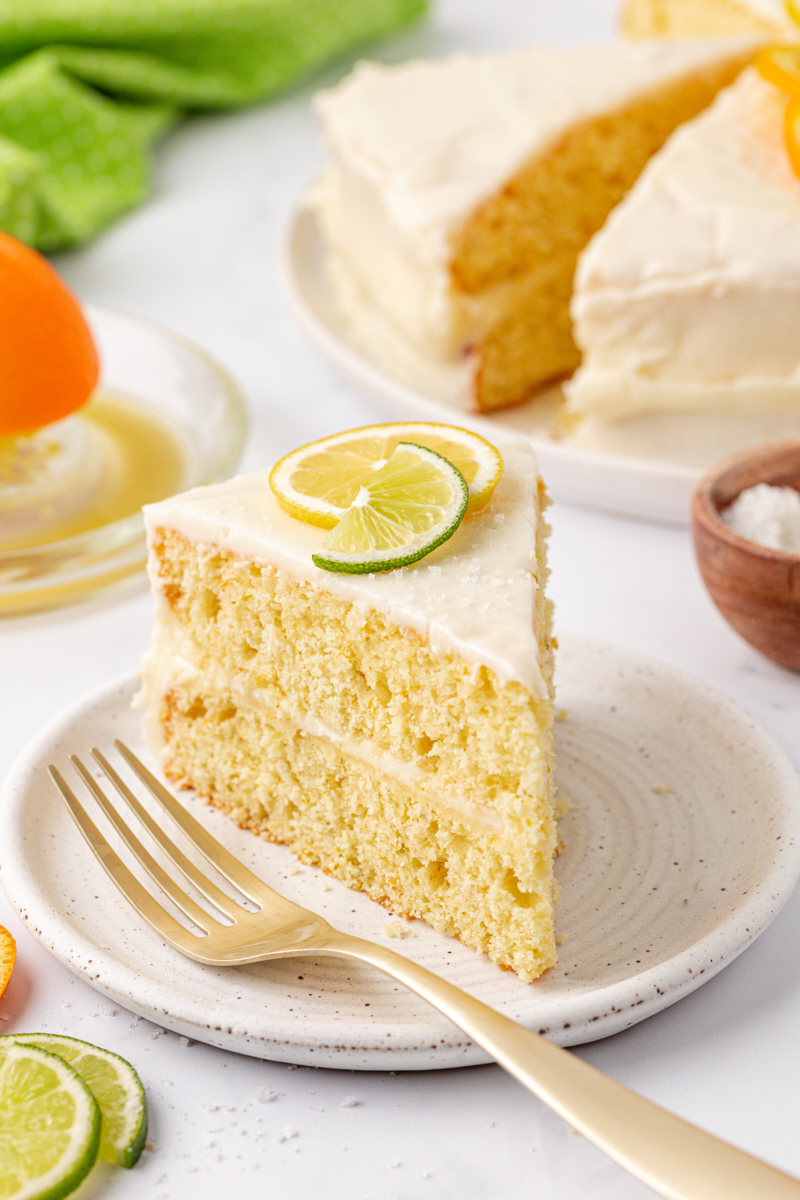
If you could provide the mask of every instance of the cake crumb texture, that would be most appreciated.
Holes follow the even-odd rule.
[[[553,795],[552,697],[536,698],[519,683],[499,681],[490,670],[451,653],[434,653],[420,634],[271,566],[210,545],[196,545],[175,530],[157,529],[151,539],[151,568],[163,598],[162,655],[154,655],[152,670],[165,672],[159,683],[144,681],[159,709],[165,771],[174,782],[197,791],[241,825],[266,839],[288,844],[304,862],[316,865],[403,916],[420,917],[530,981],[555,963],[553,858],[556,844]],[[547,681],[551,683],[550,606],[544,598],[544,536],[538,538],[540,584],[535,615]]]
[[[542,387],[574,372],[581,359],[573,337],[569,306],[578,256],[672,132],[709,105],[721,88],[732,82],[753,55],[752,45],[729,57],[689,72],[680,79],[659,87],[616,110],[578,123],[545,151],[529,161],[502,188],[482,204],[453,236],[451,270],[454,293],[470,297],[484,331],[475,348],[475,399],[483,412],[523,402]]]

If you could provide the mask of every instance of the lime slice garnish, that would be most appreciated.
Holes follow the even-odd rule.
[[[10,932],[0,925],[0,997],[1,997],[11,977],[16,958],[16,947],[14,939]]]
[[[63,1059],[40,1048],[4,1039],[6,1043],[0,1050],[0,1200],[58,1200],[73,1190],[88,1173],[96,1160],[100,1136],[101,1120],[98,1105],[86,1083]]]
[[[297,449],[279,461],[270,473],[270,485],[281,507],[297,519],[326,528],[333,528],[354,502],[360,491],[384,465],[401,441],[423,445],[445,457],[458,468],[469,486],[469,513],[476,511],[488,502],[503,472],[503,459],[497,448],[477,434],[459,427],[427,422],[396,422],[363,427],[328,437]]]
[[[361,487],[353,503],[323,543],[322,552],[311,556],[316,565],[330,571],[361,573],[383,571],[409,565],[431,552],[454,533],[467,509],[468,485],[458,468],[437,452],[415,444],[401,442],[393,451],[387,463],[374,473],[370,481]]]
[[[99,1153],[102,1158],[125,1167],[132,1167],[141,1155],[147,1132],[147,1116],[144,1090],[136,1072],[128,1062],[114,1053],[74,1038],[48,1033],[34,1033],[0,1036],[0,1056],[7,1043],[35,1045],[59,1056],[75,1070],[89,1087],[100,1108],[102,1125]]]

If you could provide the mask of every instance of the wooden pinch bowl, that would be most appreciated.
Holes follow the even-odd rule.
[[[800,672],[800,555],[762,546],[741,537],[724,523],[720,514],[742,491],[759,483],[791,487],[800,492],[800,438],[758,447],[725,459],[710,469],[696,485],[692,500],[692,530],[696,557],[702,578],[712,599],[729,624],[750,644],[774,663]]]

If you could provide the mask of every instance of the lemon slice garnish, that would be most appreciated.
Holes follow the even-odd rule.
[[[452,536],[466,511],[468,503],[468,486],[459,469],[435,451],[412,443],[399,443],[386,463],[375,472],[367,484],[361,486],[352,504],[326,538],[320,553],[312,555],[314,563],[325,570],[358,574],[383,571],[407,566],[423,557]]]
[[[754,64],[762,76],[785,92],[793,96],[800,97],[800,46],[785,45],[766,48],[760,51],[754,60]]]
[[[421,445],[442,455],[458,468],[469,487],[468,511],[472,513],[487,504],[502,474],[503,462],[500,452],[481,436],[460,427],[424,422],[398,422],[364,427],[338,434],[301,447],[279,461],[270,473],[270,485],[281,507],[293,517],[324,528],[333,528],[391,456],[400,441]]]

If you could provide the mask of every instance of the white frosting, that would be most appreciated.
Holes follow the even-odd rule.
[[[539,518],[537,490],[538,468],[532,449],[522,441],[501,445],[506,468],[489,506],[463,522],[451,539],[414,566],[372,575],[347,575],[319,570],[310,559],[326,537],[326,531],[290,517],[280,509],[270,488],[266,471],[188,492],[144,508],[149,537],[158,526],[174,530],[196,543],[210,545],[277,568],[296,578],[365,608],[384,612],[399,625],[415,630],[427,640],[435,653],[452,651],[477,664],[489,667],[502,682],[518,681],[536,696],[547,696],[534,620],[537,588],[536,569],[536,531]],[[158,579],[153,571],[154,588],[158,591]]]
[[[704,113],[678,130],[649,164],[630,193],[587,247],[578,266],[572,312],[584,363],[566,389],[573,410],[608,421],[647,412],[796,413],[800,412],[800,181],[793,172],[782,132],[787,97],[751,68]]]
[[[377,303],[406,338],[431,357],[448,359],[458,355],[480,331],[468,298],[452,293],[448,268],[452,236],[478,204],[494,192],[530,158],[550,146],[574,124],[620,106],[691,71],[741,51],[753,39],[694,39],[680,43],[662,39],[563,49],[531,47],[505,54],[411,62],[398,66],[362,63],[340,85],[316,98],[331,165],[313,197],[331,254],[331,279],[346,315],[356,313],[363,290]]]
[[[425,797],[428,803],[452,812],[471,824],[496,832],[503,832],[503,817],[493,807],[476,805],[460,794],[443,792],[438,784],[431,786],[432,776],[412,763],[404,761],[368,740],[348,737],[311,714],[295,711],[290,721],[280,719],[263,699],[246,674],[218,667],[201,672],[194,661],[195,649],[191,639],[168,610],[162,612],[155,631],[153,644],[142,663],[142,689],[136,698],[136,705],[145,710],[144,729],[147,746],[157,759],[168,761],[168,751],[160,722],[161,700],[175,685],[188,685],[233,694],[238,709],[262,711],[271,726],[291,737],[298,731],[315,739],[330,743],[346,756],[356,759],[375,771],[396,779],[408,790]]]

